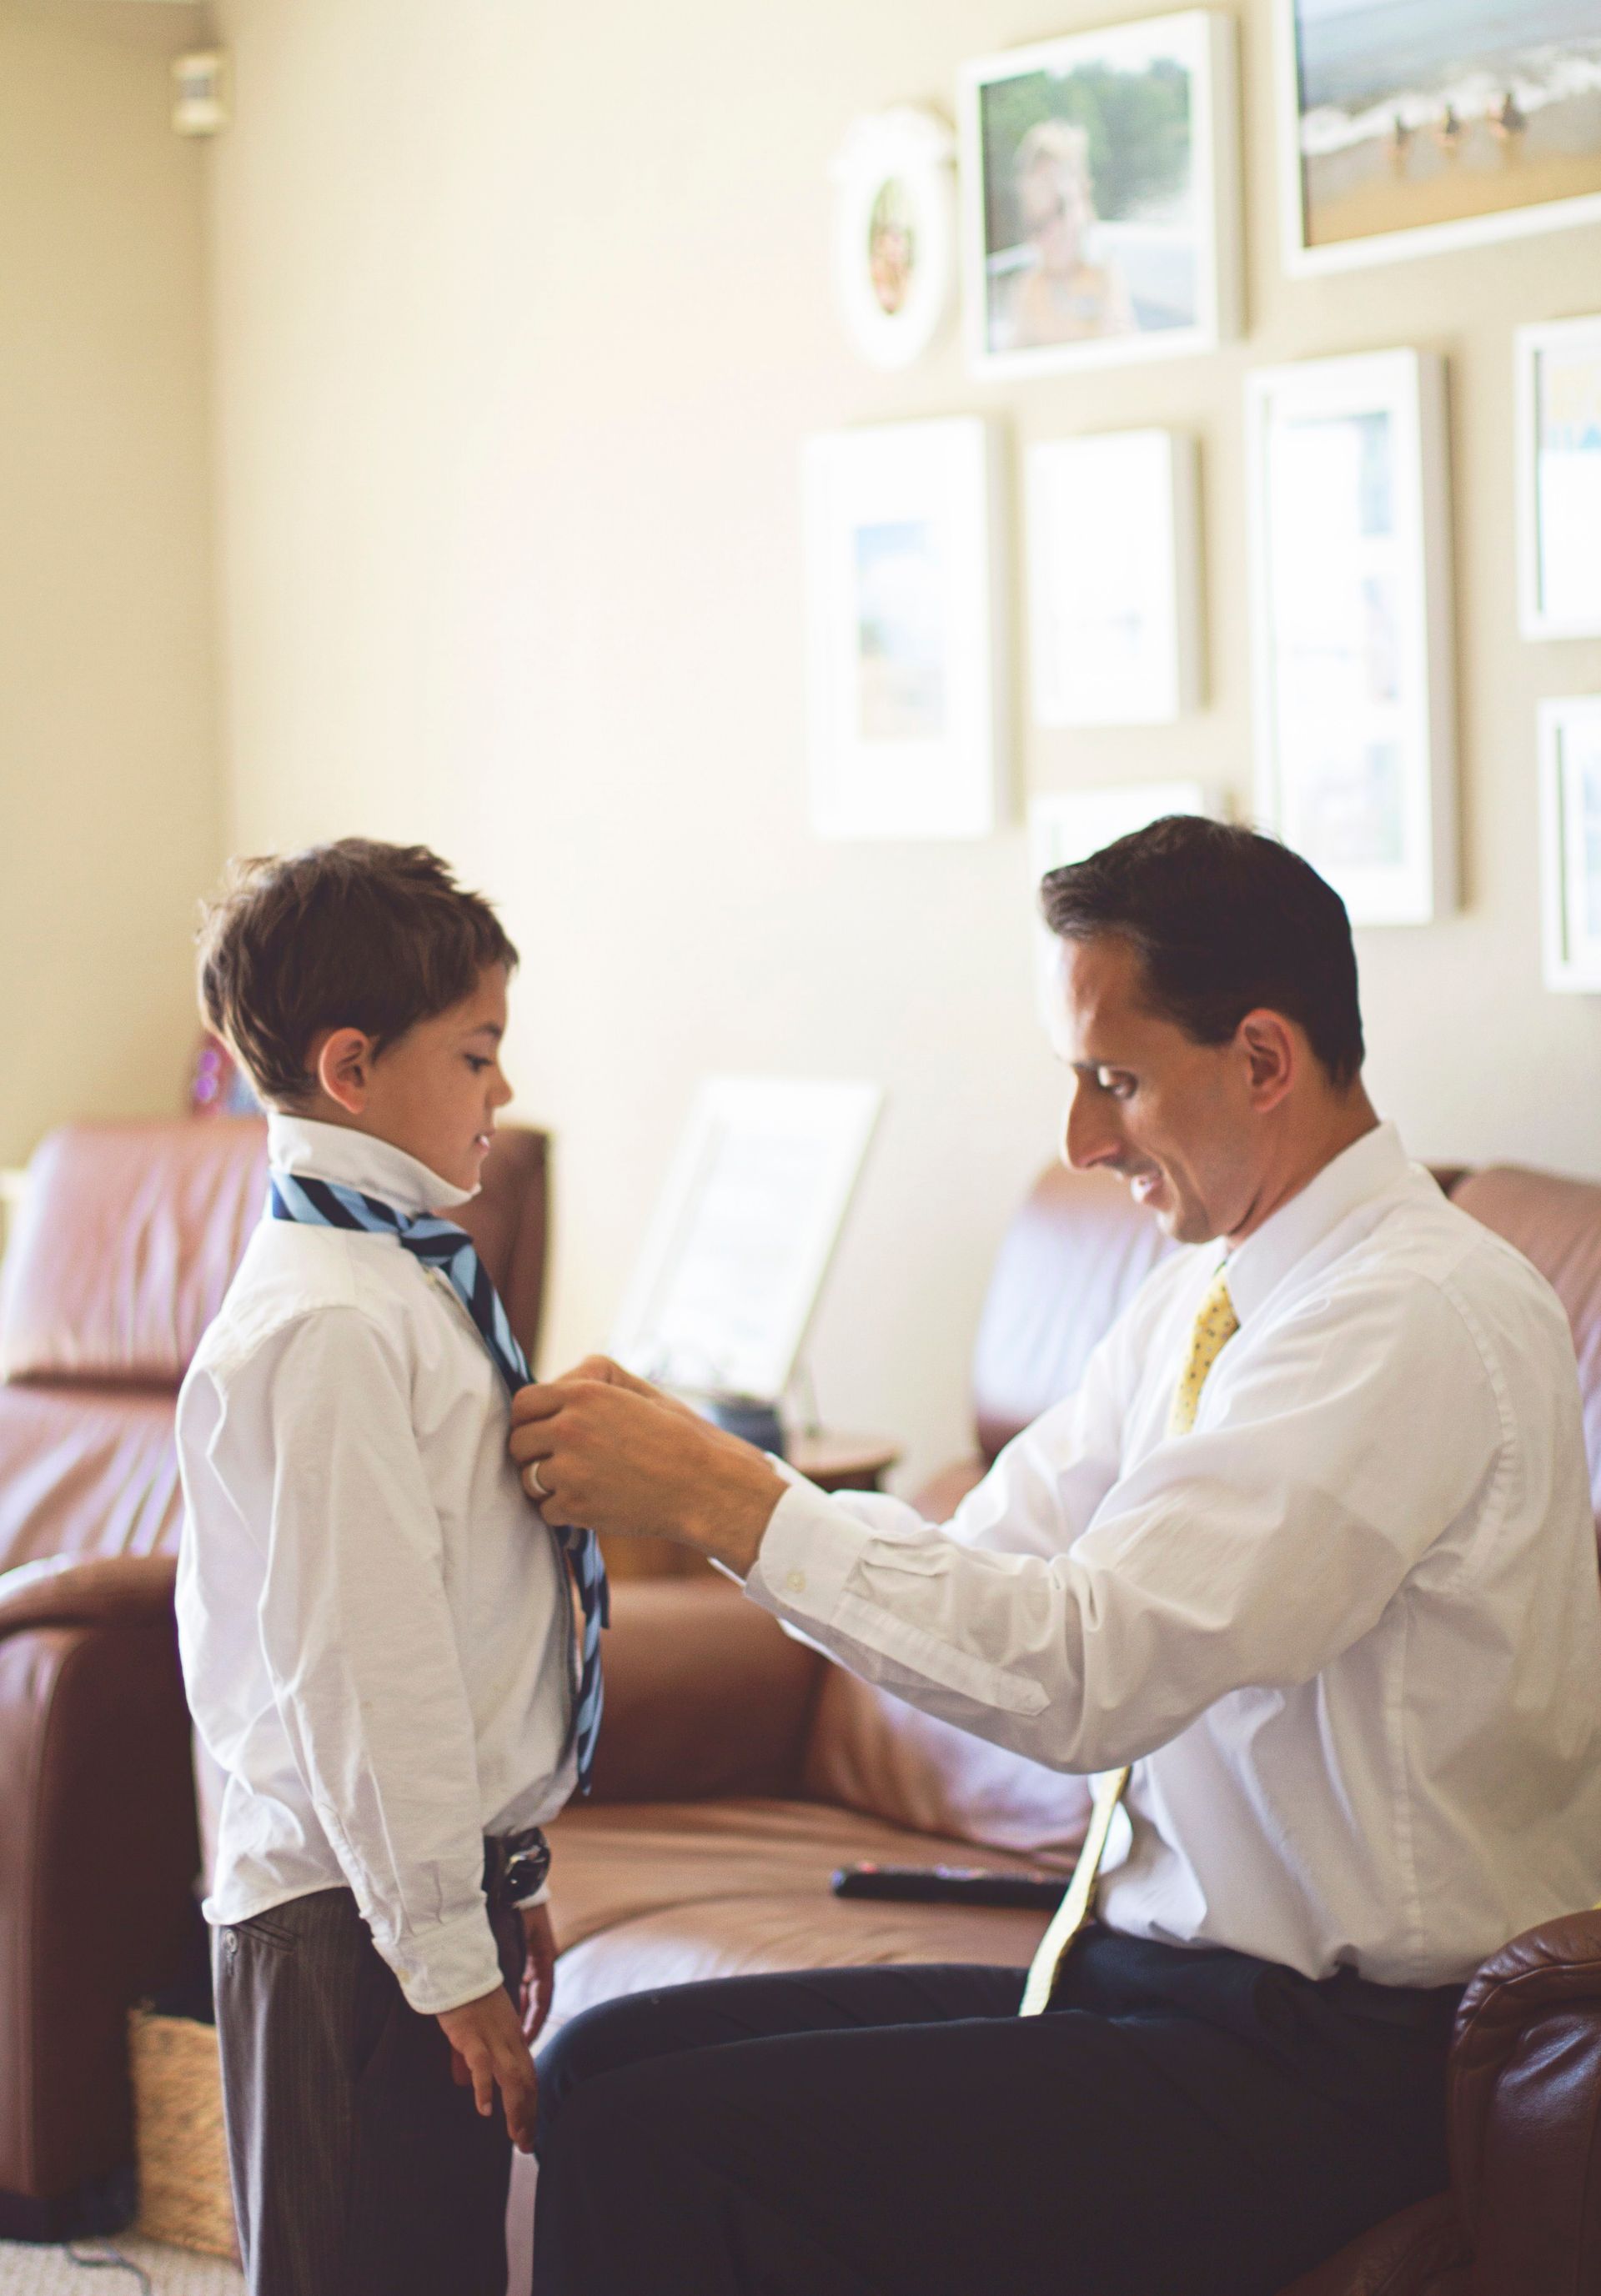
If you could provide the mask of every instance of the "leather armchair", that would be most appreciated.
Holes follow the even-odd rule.
[[[181,1499],[172,1425],[178,1386],[259,1217],[265,1190],[265,1132],[259,1121],[212,1119],[66,1128],[40,1147],[0,1284],[0,2236],[53,2238],[126,2217],[122,2189],[133,2149],[126,2036],[129,2005],[173,1980],[194,1937],[194,1883],[200,1866],[189,1726],[177,1662],[172,1593]],[[546,1141],[540,1134],[509,1129],[498,1137],[469,1223],[526,1344],[537,1336],[546,1250]]]

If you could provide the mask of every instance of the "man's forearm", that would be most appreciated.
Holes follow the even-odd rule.
[[[744,1579],[753,1565],[772,1515],[786,1485],[764,1455],[751,1449],[745,1459],[718,1455],[702,1488],[686,1513],[678,1535],[682,1541]]]

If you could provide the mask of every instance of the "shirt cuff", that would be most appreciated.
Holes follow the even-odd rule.
[[[745,1586],[751,1597],[780,1617],[792,1616],[803,1622],[821,1626],[830,1625],[847,1582],[874,1534],[813,1486],[796,1480],[777,1501]]]
[[[480,1903],[474,1911],[423,1932],[414,1932],[400,1942],[385,1944],[374,1937],[374,1945],[393,1972],[410,2008],[423,2014],[439,2014],[494,1992],[504,1981],[485,1906]]]

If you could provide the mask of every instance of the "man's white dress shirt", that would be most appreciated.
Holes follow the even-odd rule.
[[[948,1721],[1063,1770],[1091,1773],[1133,1761],[1122,1861],[1104,1871],[1098,1913],[1112,1930],[1178,1945],[1225,1946],[1322,1978],[1346,1965],[1380,1983],[1425,1987],[1464,1980],[1485,1955],[1524,1928],[1601,1898],[1601,1593],[1572,1343],[1560,1303],[1526,1259],[1446,1200],[1384,1125],[1344,1151],[1227,1259],[1238,1330],[1209,1372],[1193,1432],[1170,1437],[1167,1420],[1198,1308],[1219,1263],[1217,1245],[1176,1253],[1157,1267],[1089,1362],[1080,1390],[1015,1439],[942,1530],[887,1496],[827,1496],[796,1481],[778,1503],[747,1584],[751,1595],[865,1676]]]
[[[263,1219],[178,1398],[178,1434],[186,1507],[177,1606],[185,1683],[199,1735],[226,1775],[209,1920],[232,1923],[324,1887],[347,1885],[414,2009],[437,2013],[486,1994],[501,1981],[482,1891],[483,1836],[544,1823],[563,1805],[575,1782],[569,1737],[572,1618],[563,1569],[507,1455],[508,1398],[473,1322],[447,1281],[389,1236]],[[406,1213],[452,1210],[469,1199],[406,1153],[365,1134],[275,1114],[268,1122],[273,1167],[359,1188]]]

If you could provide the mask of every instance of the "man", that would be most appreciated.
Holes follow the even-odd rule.
[[[1025,1431],[943,1529],[887,1496],[827,1497],[603,1364],[516,1399],[513,1448],[550,1521],[669,1534],[710,1555],[850,1668],[933,1713],[1066,1771],[1104,1774],[1096,1805],[1113,1830],[1093,1926],[1037,1970],[1038,2015],[1018,1970],[882,1968],[733,1980],[624,1999],[574,2021],[544,2065],[540,2296],[1013,2291],[1020,2296],[1268,2296],[1375,2221],[1445,2184],[1442,2068],[1458,1991],[1480,1959],[1521,1929],[1601,1895],[1601,1604],[1572,1341],[1557,1300],[1518,1254],[1446,1201],[1367,1101],[1353,951],[1342,904],[1301,860],[1252,832],[1190,819],[1163,822],[1046,880],[1045,914],[1061,939],[1061,1046],[1073,1079],[1064,1150],[1073,1165],[1117,1171],[1179,1243],[1094,1354],[1080,1391]]]

